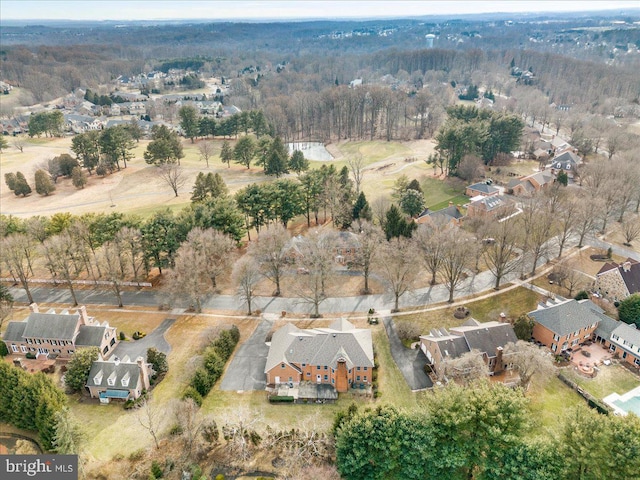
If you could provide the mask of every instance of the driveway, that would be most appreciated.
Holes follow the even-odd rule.
[[[395,329],[395,325],[391,317],[384,317],[383,323],[389,339],[391,353],[394,360],[412,391],[420,390],[433,387],[433,383],[424,371],[424,366],[428,361],[421,349],[409,349],[404,346],[399,338]]]
[[[248,340],[242,344],[233,357],[224,376],[220,387],[221,390],[238,391],[264,390],[266,387],[266,377],[264,371],[269,350],[269,348],[265,343],[266,338],[273,325],[272,321],[267,319],[263,319]]]
[[[112,356],[117,355],[121,360],[126,354],[133,361],[140,356],[146,359],[146,353],[148,348],[154,347],[158,350],[166,354],[170,353],[171,347],[165,339],[164,334],[168,329],[176,320],[175,318],[167,318],[154,330],[143,338],[138,340],[125,341],[121,341],[115,349]]]

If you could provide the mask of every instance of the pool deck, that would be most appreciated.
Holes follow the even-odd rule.
[[[640,398],[640,387],[637,387],[622,395],[616,394],[618,393],[613,393],[604,398],[603,401],[613,409],[616,415],[625,416],[629,413],[628,412],[615,405],[614,402],[617,401],[627,402],[632,398],[636,397]]]

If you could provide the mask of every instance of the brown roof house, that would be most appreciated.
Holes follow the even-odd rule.
[[[515,211],[515,203],[508,197],[501,195],[472,199],[471,203],[467,205],[467,215],[469,218],[480,217],[486,217],[503,218],[511,214]]]
[[[589,300],[578,301],[571,299],[560,301],[550,300],[545,303],[539,304],[537,310],[527,313],[535,322],[532,335],[534,339],[548,347],[552,352],[559,353],[566,351],[594,338],[594,331],[605,316],[602,309]]]
[[[457,358],[473,350],[478,351],[483,357],[489,368],[490,375],[502,372],[510,367],[503,354],[504,347],[509,343],[517,343],[517,338],[512,326],[508,323],[493,321],[483,323],[471,318],[461,326],[448,329],[443,328],[431,330],[429,335],[420,336],[420,347],[425,354],[432,367],[432,369],[440,379],[444,379],[446,362]]]
[[[515,196],[530,196],[543,189],[546,188],[555,181],[555,176],[548,171],[541,171],[528,176],[513,180],[508,183],[507,188],[511,190]]]
[[[111,353],[117,344],[116,329],[106,322],[100,323],[93,317],[88,317],[85,306],[79,307],[76,312],[71,313],[67,310],[63,310],[58,314],[53,308],[44,313],[40,313],[36,303],[30,305],[31,313],[23,322],[9,322],[3,338],[11,354],[22,354],[33,353],[36,357],[68,359],[77,348],[88,347],[98,347],[102,358],[107,358]]]
[[[595,289],[604,297],[616,301],[623,300],[632,294],[640,292],[640,262],[628,257],[622,264],[610,263],[606,263],[596,275]]]
[[[98,360],[93,362],[86,385],[92,398],[99,398],[101,403],[108,403],[113,399],[124,400],[134,400],[140,397],[144,392],[149,390],[150,386],[151,365],[146,363],[142,357],[138,357],[135,362],[131,361],[127,355],[122,360],[115,356],[109,360]]]
[[[335,321],[327,328],[301,329],[290,323],[282,327],[273,334],[265,368],[267,384],[277,386],[281,384],[299,385],[309,383],[324,386],[336,392],[346,392],[351,387],[371,385],[374,363],[371,333],[370,329],[358,329],[344,318]]]

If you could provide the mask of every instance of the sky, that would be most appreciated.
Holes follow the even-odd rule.
[[[640,8],[638,0],[615,1],[544,0],[531,1],[527,0],[407,1],[375,1],[291,0],[287,1],[265,0],[244,1],[182,0],[5,0],[0,0],[0,20],[145,20],[198,19],[222,20],[235,19],[305,19],[316,18],[339,19],[344,18],[407,17],[446,14],[465,14],[499,12],[552,12],[610,10],[624,8]]]

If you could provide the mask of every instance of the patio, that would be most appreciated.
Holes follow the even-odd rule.
[[[609,350],[599,343],[590,343],[574,348],[571,353],[570,361],[575,371],[583,375],[591,377],[595,376],[597,372],[596,366],[597,367],[604,364],[609,364],[613,356],[613,355]]]

